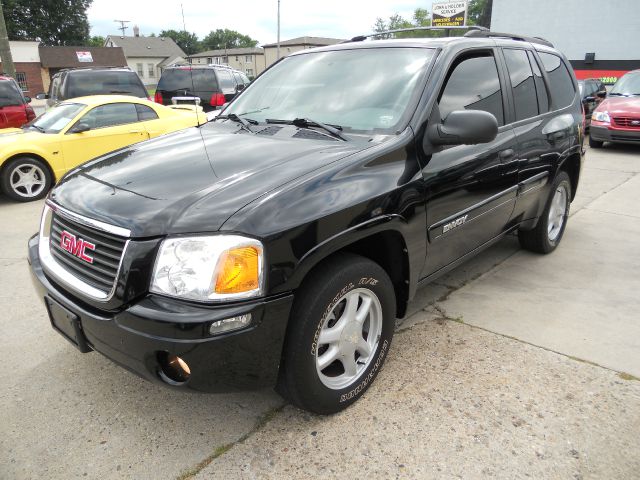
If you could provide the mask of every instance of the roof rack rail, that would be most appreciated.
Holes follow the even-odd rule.
[[[360,42],[366,40],[367,38],[388,35],[398,33],[416,31],[437,31],[458,30],[481,31],[489,31],[485,27],[479,26],[465,26],[463,27],[415,27],[391,30],[380,32],[376,32],[365,35],[360,35],[344,41],[340,43]]]
[[[484,30],[472,30],[464,34],[465,37],[476,38],[480,37],[483,38],[505,38],[539,44],[554,48],[554,45],[546,39],[539,37],[529,37],[515,34],[489,31],[490,30]]]

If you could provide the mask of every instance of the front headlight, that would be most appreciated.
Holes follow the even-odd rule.
[[[592,119],[598,121],[608,123],[610,123],[610,117],[608,113],[609,112],[602,111],[600,112],[594,112],[592,115]]]
[[[264,255],[262,243],[257,240],[245,237],[232,235],[177,237],[165,239],[160,246],[153,272],[150,290],[155,293],[199,301],[215,301],[255,297],[263,294],[263,283]]]

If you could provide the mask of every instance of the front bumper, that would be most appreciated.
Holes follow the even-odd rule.
[[[592,121],[590,128],[589,134],[593,140],[605,142],[640,144],[640,129],[616,129],[603,126],[598,126]]]
[[[184,383],[174,387],[210,392],[224,392],[251,389],[274,385],[277,378],[286,327],[292,302],[292,295],[222,306],[199,305],[154,295],[149,295],[116,311],[104,311],[80,302],[47,277],[38,258],[38,235],[29,239],[28,256],[33,283],[41,298],[51,298],[76,315],[89,348],[99,352],[116,363],[144,378],[167,385],[162,379],[160,357],[163,352],[180,356],[190,367],[192,376]],[[250,326],[242,330],[216,336],[209,336],[209,328],[212,322],[251,312],[252,321]]]

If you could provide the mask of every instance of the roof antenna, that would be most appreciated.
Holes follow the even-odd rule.
[[[128,20],[114,20],[114,22],[117,22],[121,24],[121,26],[117,29],[122,31],[122,36],[125,36],[125,32],[127,28],[129,28],[130,27],[126,26],[126,23],[130,23],[130,21]]]

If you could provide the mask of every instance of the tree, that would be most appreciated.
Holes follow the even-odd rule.
[[[493,0],[470,0],[468,8],[468,25],[477,25],[490,28]]]
[[[198,51],[200,43],[198,38],[195,33],[191,33],[184,31],[178,31],[171,29],[161,31],[159,35],[161,37],[168,37],[174,40],[177,45],[188,55],[192,55]]]
[[[105,38],[102,36],[93,36],[86,42],[86,46],[95,47],[103,47],[105,42]]]
[[[9,38],[13,40],[39,40],[45,45],[53,46],[64,45],[85,45],[89,40],[89,25],[86,12],[93,0],[3,0],[8,34]]]
[[[256,47],[258,43],[258,41],[251,38],[236,31],[225,29],[219,29],[210,32],[202,41],[201,44],[202,50],[220,50],[233,48]]]

